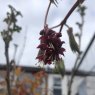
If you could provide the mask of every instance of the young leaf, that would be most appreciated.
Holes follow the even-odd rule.
[[[61,59],[55,62],[55,67],[54,72],[56,73],[60,73],[62,77],[64,77],[65,71],[65,69],[64,60]]]
[[[79,35],[81,34],[77,33],[76,32],[75,37],[79,37],[78,38],[81,36]]]
[[[73,52],[78,52],[80,55],[80,51],[77,43],[74,37],[73,33],[73,29],[71,28],[70,27],[67,31],[67,32],[69,39],[70,47]]]

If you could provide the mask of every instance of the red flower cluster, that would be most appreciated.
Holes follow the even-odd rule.
[[[46,29],[41,30],[40,35],[42,36],[38,39],[40,39],[40,45],[36,48],[39,48],[40,49],[37,57],[35,58],[39,60],[39,61],[43,61],[45,65],[46,64],[51,64],[54,60],[58,61],[60,59],[60,55],[59,57],[60,53],[61,55],[65,55],[64,54],[65,49],[61,47],[63,46],[61,45],[65,42],[63,41],[61,41],[60,38],[62,36],[61,33],[57,33],[54,31],[50,29],[46,28]]]

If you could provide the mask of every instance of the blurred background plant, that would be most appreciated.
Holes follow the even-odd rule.
[[[76,37],[78,38],[78,44],[80,53],[77,55],[76,54],[76,58],[73,69],[72,70],[71,77],[69,81],[67,82],[69,82],[68,85],[68,95],[71,95],[71,91],[72,87],[75,74],[77,71],[80,64],[78,64],[78,60],[79,61],[81,56],[83,52],[81,49],[81,45],[83,32],[84,21],[85,15],[85,10],[87,9],[85,5],[79,5],[77,11],[79,13],[81,20],[81,22],[76,22],[77,27],[78,25],[79,30],[80,31],[76,33],[75,36]]]

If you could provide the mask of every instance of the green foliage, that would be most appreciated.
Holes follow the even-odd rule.
[[[76,37],[80,37],[79,33],[76,33],[75,35]]]
[[[78,22],[76,22],[76,24],[79,28],[80,30],[82,28],[82,24]]]
[[[80,22],[76,22],[76,24],[79,28],[81,30],[83,26],[84,22],[85,10],[87,9],[86,6],[82,5],[84,6],[79,5],[77,11],[81,17],[82,21],[80,24]]]
[[[7,25],[7,29],[5,31],[5,28],[2,32],[1,30],[1,34],[5,43],[8,44],[12,39],[12,34],[15,32],[20,32],[21,31],[21,27],[16,24],[17,22],[17,16],[22,16],[20,12],[18,10],[17,12],[15,8],[14,8],[10,5],[9,4],[10,12],[7,12],[7,16],[4,20],[4,21]]]
[[[77,13],[78,11],[81,16],[85,16],[85,10],[87,9],[86,6],[83,5],[82,7],[80,4],[77,10]]]
[[[74,37],[73,33],[73,29],[71,28],[70,27],[67,31],[67,32],[69,39],[70,47],[73,52],[77,52],[80,53],[78,45]]]
[[[63,78],[65,73],[65,68],[64,61],[65,60],[61,59],[57,61],[55,61],[55,64],[54,73],[60,73]]]

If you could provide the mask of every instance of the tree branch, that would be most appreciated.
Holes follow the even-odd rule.
[[[65,17],[61,22],[61,23],[57,25],[52,27],[51,29],[56,28],[60,26],[61,26],[59,32],[61,32],[63,27],[63,25],[65,25],[67,21],[67,20],[73,12],[77,7],[78,5],[83,3],[85,0],[77,0],[76,2],[69,11]]]
[[[10,82],[10,68],[9,55],[9,43],[5,43],[5,54],[7,65],[7,74],[6,79],[7,85],[8,95],[11,95],[11,91]]]

